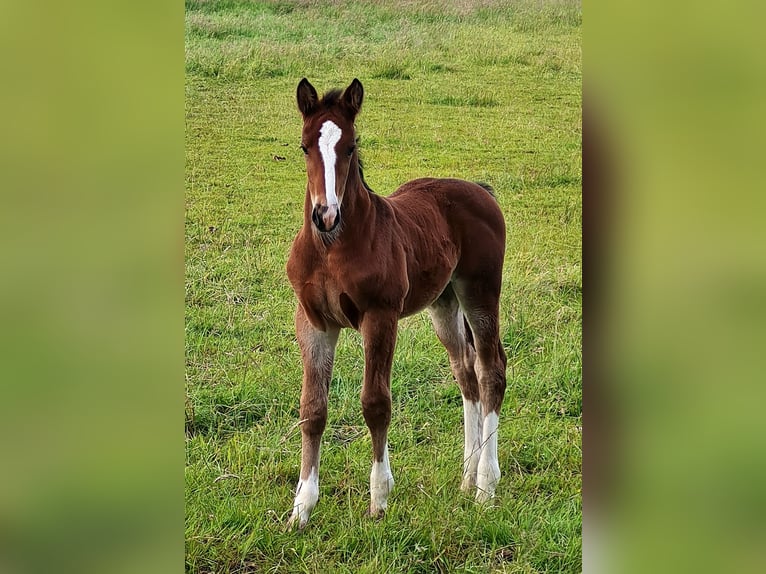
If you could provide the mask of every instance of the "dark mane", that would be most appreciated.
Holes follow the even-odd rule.
[[[359,173],[360,178],[363,185],[366,190],[371,193],[375,193],[369,186],[366,182],[364,177],[363,168],[363,163],[361,155],[358,146],[357,149],[357,154]],[[359,143],[361,137],[357,137],[356,141]]]
[[[339,102],[341,97],[343,93],[343,89],[332,89],[324,94],[322,98],[319,103],[325,110],[335,105]]]

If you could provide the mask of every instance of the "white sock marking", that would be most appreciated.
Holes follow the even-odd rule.
[[[341,138],[342,132],[340,128],[334,122],[327,120],[321,126],[318,144],[324,165],[325,185],[325,191],[328,207],[333,208],[338,206],[338,201],[335,188],[335,169],[336,159],[335,146]]]
[[[482,440],[482,449],[477,471],[477,489],[476,500],[482,502],[494,497],[496,486],[501,476],[497,454],[498,440],[497,441],[498,425],[499,421],[497,413],[493,412],[488,413],[484,418]]]
[[[389,463],[388,448],[386,444],[382,461],[373,461],[372,469],[370,477],[371,507],[370,509],[372,513],[386,510],[388,497],[394,486],[394,482]]]
[[[297,486],[291,522],[297,520],[301,528],[307,523],[310,514],[317,502],[319,495],[318,475],[316,467],[312,467],[309,477],[306,480],[300,479]]]
[[[463,480],[461,487],[462,490],[467,490],[476,485],[477,469],[481,452],[482,428],[482,412],[481,403],[477,401],[471,401],[463,397],[464,417],[464,435],[465,439],[464,446]]]

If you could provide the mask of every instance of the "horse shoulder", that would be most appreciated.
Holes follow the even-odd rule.
[[[313,247],[300,232],[295,239],[291,248],[286,267],[288,278],[299,302],[311,324],[316,328],[322,331],[326,331],[327,325],[325,319],[327,303],[322,290],[318,285],[322,282],[322,278],[316,276],[322,272],[316,265],[317,257]]]
[[[375,223],[376,231],[372,233],[373,241],[350,243],[345,251],[338,255],[338,260],[346,262],[342,271],[336,274],[340,292],[345,294],[340,303],[345,316],[353,323],[357,323],[368,309],[380,306],[391,309],[401,309],[409,288],[407,275],[406,254],[402,245],[396,238],[395,221],[385,217]]]
[[[305,280],[312,270],[309,263],[312,258],[312,253],[313,247],[305,240],[302,229],[293,241],[288,258],[286,266],[286,270],[288,278],[296,293],[298,288]]]

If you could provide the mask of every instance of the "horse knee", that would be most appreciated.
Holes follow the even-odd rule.
[[[368,427],[373,428],[383,426],[387,427],[390,422],[391,414],[391,399],[390,392],[386,391],[378,391],[372,392],[368,391],[364,391],[361,398],[363,414]]]
[[[326,404],[307,403],[301,405],[300,411],[301,427],[303,433],[313,436],[320,435],[324,432],[327,420],[327,409]]]

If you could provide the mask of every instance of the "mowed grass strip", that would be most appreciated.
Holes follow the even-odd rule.
[[[581,20],[579,3],[478,1],[275,2],[191,0],[186,2],[186,446],[186,568],[188,572],[576,572],[581,570],[582,281],[581,266]],[[359,403],[363,365],[360,335],[350,331],[341,333],[330,397],[328,426],[323,443],[319,503],[304,533],[284,532],[298,476],[300,444],[297,422],[302,367],[292,325],[295,301],[284,272],[289,246],[302,221],[305,176],[294,88],[304,75],[320,90],[346,86],[354,76],[363,82],[367,96],[357,123],[367,182],[385,196],[403,182],[419,176],[446,176],[484,181],[494,186],[509,228],[501,309],[501,337],[509,357],[508,384],[498,437],[502,477],[494,503],[480,507],[458,490],[462,465],[462,403],[445,354],[425,313],[401,321],[392,382],[393,408],[389,451],[396,484],[385,519],[367,520],[371,444]]]

